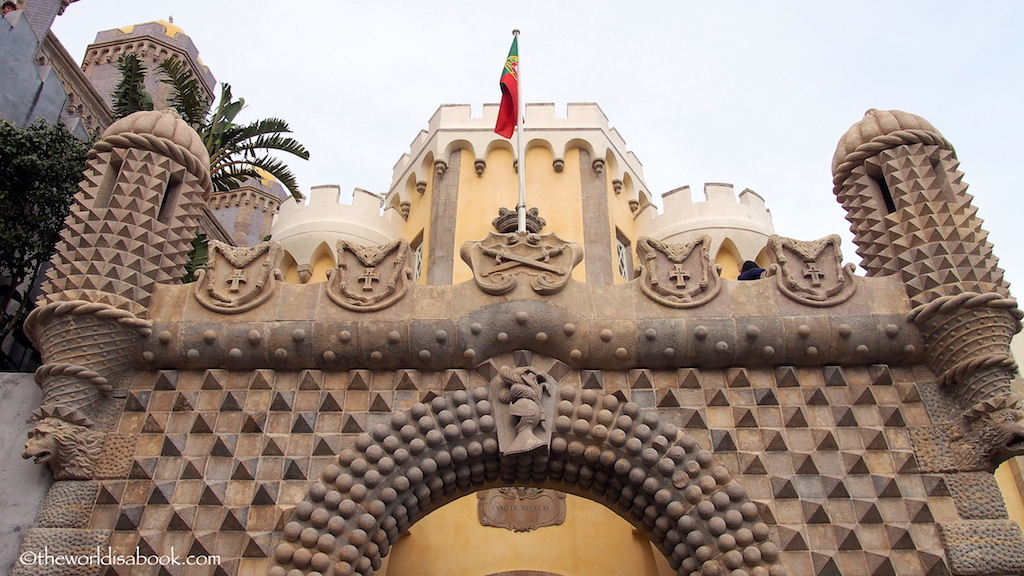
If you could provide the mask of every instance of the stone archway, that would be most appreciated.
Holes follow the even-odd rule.
[[[558,388],[549,451],[503,458],[499,449],[495,403],[489,386],[453,392],[393,414],[388,424],[381,424],[363,434],[339,454],[337,464],[326,467],[286,525],[269,576],[371,576],[403,532],[435,508],[479,489],[502,485],[532,485],[554,487],[604,504],[640,529],[661,550],[678,574],[780,576],[786,572],[778,562],[778,547],[769,540],[769,527],[760,520],[758,509],[724,466],[716,464],[713,454],[653,411],[591,389],[583,390],[563,385]]]

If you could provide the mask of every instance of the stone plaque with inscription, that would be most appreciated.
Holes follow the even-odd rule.
[[[478,492],[478,516],[482,525],[504,528],[517,532],[524,532],[547,526],[561,525],[564,521],[566,512],[565,501],[565,494],[556,490],[522,487],[504,487]]]

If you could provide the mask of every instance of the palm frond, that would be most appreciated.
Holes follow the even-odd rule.
[[[164,76],[160,81],[172,87],[170,104],[176,110],[188,124],[197,129],[203,125],[210,107],[196,77],[181,61],[171,58],[167,58],[157,66]]]
[[[112,110],[115,118],[120,119],[138,111],[153,110],[153,103],[151,95],[146,91],[144,86],[146,71],[137,55],[133,53],[127,53],[120,56],[117,63],[117,67],[121,74],[121,79],[115,87],[113,94]]]

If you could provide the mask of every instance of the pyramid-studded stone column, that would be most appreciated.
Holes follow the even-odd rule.
[[[964,410],[1010,395],[1009,383],[1016,370],[1009,353],[1010,338],[1018,331],[1021,314],[1009,293],[1008,286],[974,208],[951,144],[925,119],[900,111],[870,110],[841,140],[833,161],[835,193],[846,210],[862,262],[869,275],[900,275],[914,308],[909,317],[926,335],[926,354],[929,365]]]
[[[40,305],[27,319],[24,328],[41,353],[44,364],[34,374],[44,394],[22,456],[47,465],[57,482],[46,499],[41,516],[50,519],[27,532],[23,550],[45,549],[55,554],[80,554],[108,541],[110,532],[88,529],[86,509],[91,511],[96,492],[94,466],[100,454],[119,450],[118,444],[105,442],[112,412],[102,402],[130,371],[139,339],[150,335],[151,323],[145,318],[155,284],[176,281],[183,272],[196,217],[210,192],[209,157],[198,135],[172,111],[136,113],[111,125],[89,153],[87,167],[44,284]],[[69,515],[61,507],[68,493],[81,510]],[[102,567],[96,566],[75,573],[98,574]],[[67,574],[63,566],[54,571],[37,573]]]

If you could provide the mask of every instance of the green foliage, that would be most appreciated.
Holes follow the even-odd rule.
[[[0,341],[19,325],[29,309],[28,294],[41,266],[52,255],[84,171],[90,143],[79,140],[64,128],[63,124],[50,125],[40,120],[24,129],[0,120],[0,247],[0,283],[5,285],[0,296]],[[8,313],[11,301],[20,301],[18,311]]]
[[[286,164],[273,156],[272,152],[282,152],[308,160],[310,154],[301,143],[286,135],[292,132],[286,121],[276,118],[269,118],[242,125],[234,123],[235,118],[245,105],[244,98],[234,99],[229,85],[224,82],[216,108],[211,110],[195,77],[178,61],[168,58],[157,66],[163,77],[161,81],[172,88],[171,105],[199,134],[209,154],[212,185],[217,192],[237,189],[246,178],[262,178],[266,172],[278,180],[297,201],[302,197],[294,174]],[[120,118],[138,110],[152,110],[152,100],[144,89],[145,69],[134,54],[125,54],[117,64],[123,76],[114,93],[114,109],[116,117]],[[149,98],[147,109],[145,98]]]
[[[144,86],[146,70],[136,54],[128,53],[119,57],[117,66],[121,74],[121,79],[115,87],[113,95],[112,111],[116,119],[123,118],[135,112],[147,110],[153,110],[153,103],[152,96],[146,91]]]
[[[207,268],[209,252],[207,235],[203,233],[197,233],[196,237],[191,241],[192,249],[188,252],[189,261],[185,266],[186,274],[182,279],[182,283],[190,283],[195,282],[198,278],[198,270]]]
[[[191,127],[197,129],[203,125],[210,107],[197,80],[191,71],[187,69],[181,61],[169,58],[158,64],[158,69],[163,75],[160,81],[172,88],[170,104]]]
[[[244,99],[233,100],[230,85],[225,83],[217,106],[199,132],[210,155],[211,165],[211,177],[215,191],[225,191],[237,188],[247,178],[262,178],[261,170],[274,176],[297,200],[302,198],[294,175],[285,163],[271,156],[270,151],[284,152],[308,160],[309,153],[302,144],[285,134],[291,133],[289,125],[283,119],[271,118],[260,120],[244,125],[235,124],[234,119],[244,106]]]

